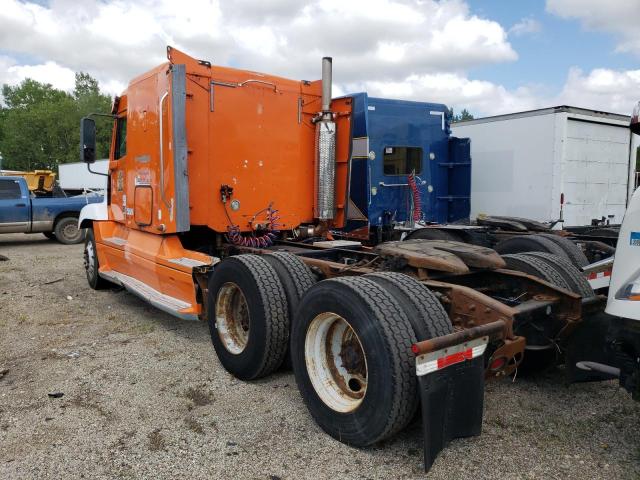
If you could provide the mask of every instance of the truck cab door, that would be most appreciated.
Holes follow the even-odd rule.
[[[118,112],[115,124],[112,146],[112,156],[113,162],[111,166],[113,170],[111,173],[111,197],[110,201],[111,207],[111,212],[114,220],[121,223],[127,223],[128,213],[131,209],[132,199],[127,198],[127,148],[127,122],[126,99],[121,102],[121,110]]]
[[[7,233],[30,232],[30,194],[25,184],[14,178],[0,178],[0,233]]]

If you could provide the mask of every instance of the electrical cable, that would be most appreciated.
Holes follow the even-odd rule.
[[[280,218],[278,211],[272,208],[272,203],[267,207],[255,213],[249,223],[252,225],[257,216],[261,213],[266,211],[267,222],[268,228],[264,234],[257,236],[253,234],[249,236],[243,235],[239,226],[233,222],[227,209],[226,201],[222,203],[229,223],[227,230],[227,240],[234,245],[257,248],[264,248],[273,245],[276,238],[276,230],[283,226],[279,222]]]
[[[411,192],[411,196],[413,205],[412,212],[412,217],[413,221],[417,221],[421,220],[422,216],[422,208],[420,194],[416,181],[415,171],[414,171],[408,175],[407,182]]]

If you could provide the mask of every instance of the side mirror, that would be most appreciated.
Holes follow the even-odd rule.
[[[80,131],[80,160],[88,164],[94,163],[96,159],[96,130],[95,121],[87,117],[81,118]]]

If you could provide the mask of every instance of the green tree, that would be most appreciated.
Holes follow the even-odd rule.
[[[80,72],[75,75],[75,86],[73,94],[78,110],[78,117],[76,122],[75,139],[77,140],[74,154],[76,159],[70,161],[77,161],[79,145],[79,123],[81,118],[91,113],[111,113],[112,98],[100,92],[98,81],[86,73]],[[96,152],[97,158],[108,158],[111,141],[113,119],[99,116],[95,117],[96,123]]]
[[[449,108],[449,114],[452,122],[457,122],[466,120],[470,120],[474,119],[474,117],[467,109],[463,109],[460,113],[461,114],[454,114],[454,112],[453,108]]]
[[[111,102],[109,96],[100,93],[97,81],[87,74],[81,72],[76,74],[75,88],[71,94],[54,88],[50,85],[27,79],[17,86],[3,85],[2,92],[4,105],[0,107],[0,152],[3,157],[2,168],[20,170],[47,169],[56,169],[58,164],[79,161],[79,124],[82,117],[93,112],[109,113]],[[100,159],[108,156],[111,131],[109,118],[100,117],[96,120],[98,124],[97,153]]]

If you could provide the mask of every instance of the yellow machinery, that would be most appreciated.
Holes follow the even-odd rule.
[[[50,170],[36,170],[28,172],[22,171],[16,171],[2,170],[0,172],[0,176],[20,176],[26,179],[29,191],[34,192],[51,192],[55,183],[56,173]]]

